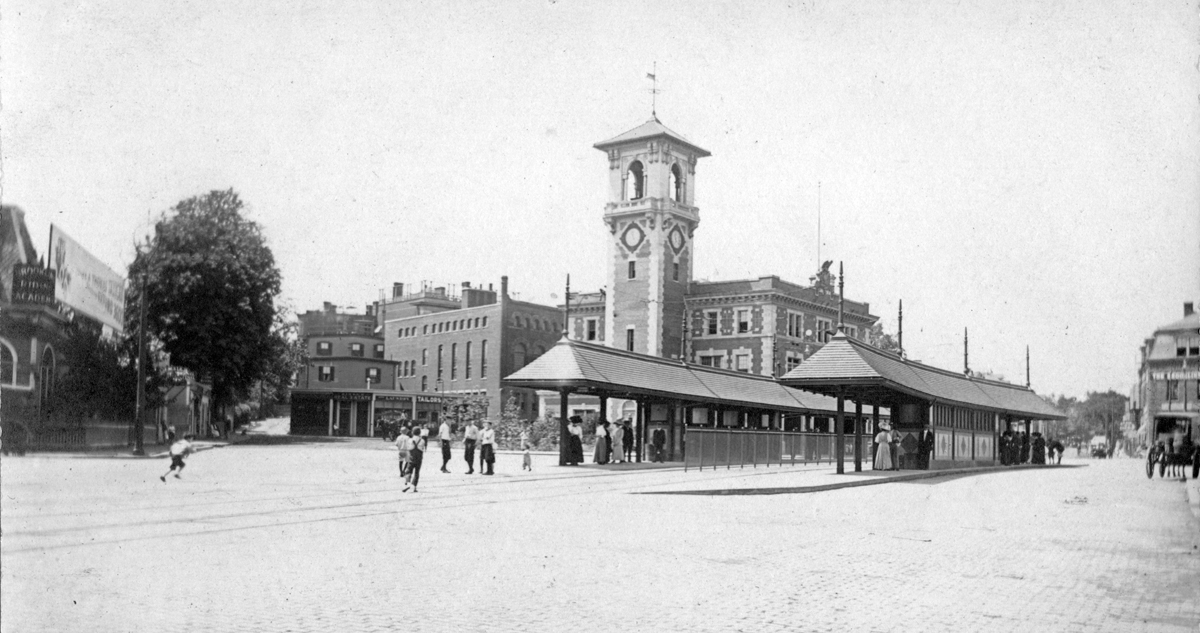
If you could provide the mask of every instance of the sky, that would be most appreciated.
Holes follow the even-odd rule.
[[[1154,328],[1182,317],[1184,301],[1200,301],[1200,20],[1195,3],[1165,0],[1095,2],[851,1],[676,2],[636,1],[205,1],[171,3],[1,0],[0,16],[0,201],[21,207],[40,254],[52,222],[116,270],[124,270],[153,221],[179,201],[215,189],[235,188],[264,232],[284,277],[282,301],[301,312],[329,302],[360,311],[394,283],[447,285],[510,282],[510,292],[523,300],[558,304],[567,273],[575,290],[595,290],[605,284],[607,159],[592,147],[651,118],[650,71],[658,77],[657,115],[664,124],[713,154],[696,167],[696,279],[724,280],[774,276],[805,283],[823,259],[844,263],[846,297],[867,302],[889,332],[897,329],[897,305],[903,300],[905,347],[912,359],[960,371],[964,328],[969,329],[971,367],[1024,383],[1027,345],[1035,391],[1078,396],[1110,388],[1126,393],[1136,379],[1139,346]]]

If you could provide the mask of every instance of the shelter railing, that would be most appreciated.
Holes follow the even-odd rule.
[[[824,433],[791,432],[733,429],[689,428],[685,430],[685,470],[692,468],[702,470],[706,467],[732,467],[786,465],[822,463],[833,463],[836,459],[837,435]],[[846,436],[843,446],[843,454],[847,460],[854,460],[854,436]],[[870,438],[864,437],[864,455],[870,451]]]

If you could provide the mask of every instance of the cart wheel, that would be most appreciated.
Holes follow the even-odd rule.
[[[1166,463],[1166,459],[1159,459],[1159,474],[1160,478],[1165,477]]]

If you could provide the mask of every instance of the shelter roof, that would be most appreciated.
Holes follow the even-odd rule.
[[[1041,419],[1065,419],[1064,415],[1051,406],[1029,388],[1002,382],[973,378],[905,359],[838,333],[832,340],[801,364],[780,379],[784,385],[830,394],[841,391],[851,397],[868,402],[907,400],[935,401]]]
[[[708,151],[692,143],[679,134],[669,129],[655,117],[630,130],[612,138],[594,145],[595,149],[605,150],[620,145],[642,140],[646,140],[657,137],[666,137],[690,148],[696,152],[699,157],[707,157],[711,155]]]
[[[577,392],[618,397],[663,397],[700,403],[801,412],[831,412],[836,410],[836,399],[784,387],[772,378],[684,363],[679,361],[635,353],[564,338],[544,354],[502,381],[507,386],[547,390],[571,389]]]

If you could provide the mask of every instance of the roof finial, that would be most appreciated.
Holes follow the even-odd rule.
[[[653,72],[647,74],[647,78],[651,79],[653,83],[650,92],[652,95],[652,119],[658,121],[656,113],[656,97],[659,92],[657,87],[656,70],[656,60],[653,65]]]

